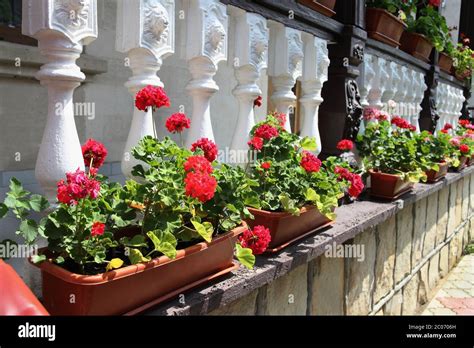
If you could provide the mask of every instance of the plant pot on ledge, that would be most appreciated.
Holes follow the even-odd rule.
[[[366,13],[366,28],[369,37],[375,40],[383,42],[393,47],[400,47],[400,39],[406,25],[405,23],[389,12],[383,9],[375,8],[367,8]]]
[[[286,212],[273,212],[252,208],[248,208],[255,218],[251,220],[246,221],[251,228],[258,225],[263,225],[270,229],[271,241],[266,252],[276,252],[284,248],[292,243],[318,231],[334,222],[325,216],[314,206],[306,206],[301,208],[300,215],[296,216]]]
[[[334,10],[336,2],[336,0],[298,0],[298,3],[310,8],[329,17],[333,17],[336,13]]]
[[[430,61],[430,55],[433,48],[434,47],[428,39],[424,35],[405,31],[401,38],[401,49],[406,52],[419,59],[429,63]]]
[[[402,180],[399,175],[389,174],[373,171],[369,171],[371,182],[370,194],[375,197],[392,200],[398,198],[404,194],[412,190],[414,186],[414,183],[407,180]]]
[[[468,166],[469,166],[469,162],[470,162],[468,157],[464,156],[463,156],[459,158],[460,163],[458,167],[453,167],[454,171],[459,172],[461,171]]]
[[[430,170],[426,172],[427,178],[427,183],[434,183],[442,179],[446,176],[447,173],[449,168],[448,164],[444,162],[445,163],[438,163],[439,169],[438,171],[432,170]]]
[[[453,64],[453,60],[450,56],[443,52],[440,52],[439,54],[438,65],[442,71],[443,71],[449,74],[451,73],[451,71]]]
[[[73,273],[48,261],[35,265],[41,270],[43,282],[43,303],[51,315],[118,315],[123,314],[130,315],[139,313],[173,297],[177,296],[185,291],[232,271],[238,267],[233,261],[234,249],[237,238],[247,227],[244,223],[242,226],[214,238],[210,243],[202,242],[177,251],[176,259],[171,259],[165,256],[158,257],[150,262],[127,266],[122,268],[96,275],[83,275]],[[74,295],[74,302],[70,297]]]

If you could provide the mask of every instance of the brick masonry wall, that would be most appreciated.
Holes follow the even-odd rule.
[[[430,300],[437,285],[459,261],[468,242],[474,239],[474,174],[462,178],[423,198],[405,206],[396,214],[383,222],[360,233],[343,245],[355,248],[364,246],[364,260],[353,257],[329,257],[324,254],[306,264],[299,265],[287,274],[235,301],[208,314],[213,315],[385,315],[406,315],[417,314],[422,306]]]

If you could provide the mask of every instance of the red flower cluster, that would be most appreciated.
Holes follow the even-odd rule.
[[[429,5],[436,7],[439,7],[441,3],[441,0],[429,0]]]
[[[254,107],[261,107],[262,105],[262,100],[263,100],[262,96],[258,96],[254,101]]]
[[[76,204],[81,199],[88,198],[94,199],[98,197],[100,190],[100,182],[86,175],[85,171],[78,169],[73,173],[66,173],[66,183],[64,180],[60,180],[57,185],[57,198],[60,203],[69,204]]]
[[[190,121],[186,116],[184,113],[175,113],[168,118],[165,125],[167,129],[170,133],[181,133],[185,128],[189,129],[190,127]]]
[[[92,237],[97,236],[103,235],[105,230],[105,224],[104,224],[100,222],[94,222],[91,229],[91,235]]]
[[[213,169],[209,161],[203,156],[190,156],[185,163],[184,168],[187,173],[184,180],[185,184],[185,191],[186,195],[197,199],[203,203],[213,198],[217,185],[216,179],[210,175],[212,173]]]
[[[207,138],[202,138],[192,144],[191,151],[195,152],[197,148],[201,149],[204,153],[205,158],[210,162],[212,162],[216,159],[218,154],[218,150],[216,145],[214,142]]]
[[[447,130],[453,129],[453,128],[452,124],[448,123],[446,123],[443,128],[443,130],[449,131]]]
[[[351,183],[351,185],[348,190],[349,195],[354,198],[357,198],[363,190],[364,186],[362,179],[359,174],[352,173],[348,170],[347,169],[342,167],[336,166],[335,169],[335,174],[339,175],[339,179],[342,180],[342,179],[346,180]]]
[[[470,150],[468,145],[464,144],[461,144],[459,147],[460,152],[463,154],[469,153],[469,149]]]
[[[468,120],[463,119],[458,121],[459,125],[465,128],[470,124],[470,121]]]
[[[157,87],[149,85],[142,89],[138,92],[135,98],[135,105],[139,110],[146,111],[148,107],[152,107],[153,109],[163,107],[169,107],[170,103],[169,99],[162,87]]]
[[[321,161],[313,154],[307,151],[304,151],[303,154],[300,164],[306,171],[310,173],[313,172],[318,172],[320,169],[321,165]]]
[[[440,132],[444,134],[448,134],[448,130],[446,129],[441,129]]]
[[[271,168],[271,162],[266,161],[268,162],[264,162],[261,164],[261,168],[265,170],[267,170]]]
[[[266,124],[264,124],[259,127],[256,130],[254,134],[257,137],[259,137],[267,140],[272,138],[278,136],[278,130],[274,127],[270,125]]]
[[[267,248],[271,240],[270,230],[261,225],[257,225],[259,226],[255,226],[253,230],[249,229],[243,232],[243,234],[239,237],[239,241],[242,247],[251,249],[254,255],[258,255],[263,253]]]
[[[255,149],[256,150],[260,151],[262,149],[263,145],[263,139],[260,137],[254,136],[247,144],[251,147]]]
[[[350,151],[352,150],[354,145],[352,141],[347,139],[344,139],[339,142],[338,141],[337,148],[341,151]]]
[[[108,152],[103,144],[93,139],[88,139],[86,143],[82,147],[82,152],[84,160],[85,166],[87,167],[91,166],[93,168],[98,168],[102,166],[104,162]],[[92,166],[90,165],[92,161]]]
[[[392,118],[391,123],[392,124],[400,128],[404,129],[408,129],[411,131],[415,131],[416,129],[416,127],[401,117],[396,116]]]
[[[199,172],[203,173],[210,174],[214,171],[209,161],[203,156],[199,155],[194,155],[196,156],[190,156],[184,164],[184,168],[186,172]]]

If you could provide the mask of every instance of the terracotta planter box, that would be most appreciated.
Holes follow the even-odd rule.
[[[366,29],[370,38],[383,42],[391,46],[396,47],[400,47],[400,39],[406,26],[405,23],[389,12],[383,9],[373,8],[367,8],[366,13]]]
[[[412,190],[414,186],[414,183],[401,179],[400,176],[378,172],[370,171],[371,185],[370,192],[371,196],[387,199],[395,199]]]
[[[133,265],[96,275],[83,275],[72,273],[67,270],[47,261],[35,266],[41,269],[42,277],[43,303],[51,315],[117,315],[124,314],[128,315],[137,314],[164,301],[177,296],[185,291],[231,271],[238,267],[233,261],[234,249],[237,238],[247,227],[244,223],[242,226],[213,239],[210,243],[202,242],[178,251],[176,258],[172,260],[165,256],[158,257],[147,263]],[[69,300],[74,294],[74,304]]]
[[[468,166],[469,166],[469,158],[463,156],[459,159],[460,161],[460,163],[458,167],[453,168],[454,170],[458,172],[462,170]]]
[[[312,9],[329,17],[333,17],[336,13],[334,10],[335,4],[336,4],[336,0],[298,0],[298,4],[299,3]]]
[[[440,69],[449,74],[451,73],[452,65],[453,67],[453,59],[449,56],[446,54],[442,52],[440,52],[439,55],[438,64],[440,68]]]
[[[427,178],[427,182],[430,183],[434,183],[442,179],[446,176],[449,167],[447,163],[438,163],[439,167],[439,171],[430,170],[426,172]]]
[[[433,46],[429,40],[423,35],[417,33],[413,33],[405,31],[401,38],[401,49],[419,59],[429,63],[430,61],[430,56]]]
[[[266,252],[276,252],[284,248],[292,243],[309,235],[333,223],[333,221],[321,214],[317,208],[313,206],[306,206],[302,208],[299,217],[286,212],[273,212],[251,208],[248,210],[253,214],[256,219],[246,221],[250,228],[259,225],[263,225],[270,229],[271,237],[271,241]]]

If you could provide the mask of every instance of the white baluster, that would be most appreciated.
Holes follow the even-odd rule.
[[[136,1],[120,0],[117,5],[117,29],[116,50],[128,54],[128,62],[133,74],[125,84],[133,98],[139,90],[148,85],[164,87],[157,73],[161,67],[164,58],[174,53],[174,0],[148,0]],[[151,107],[145,112],[133,107],[133,115],[130,129],[125,147],[121,165],[122,173],[130,179],[133,167],[140,163],[132,156],[131,151],[143,137],[148,135],[156,137],[154,122]]]
[[[286,122],[285,129],[291,133],[291,128],[289,116],[290,109],[294,104],[296,100],[296,96],[292,90],[296,82],[296,79],[301,76],[302,72],[303,48],[303,44],[300,31],[286,27],[282,24],[274,21],[269,21],[270,33],[269,60],[269,74],[272,78],[273,93],[271,99],[278,112],[284,113],[288,116]]]
[[[375,56],[369,54],[365,54],[364,59],[364,81],[360,89],[361,101],[361,106],[366,107],[370,105],[367,99],[369,91],[372,89],[373,80],[375,77],[375,73],[374,69],[375,61],[376,60]]]
[[[446,107],[448,100],[448,91],[447,89],[448,85],[444,83],[440,82],[437,87],[436,91],[437,109],[440,119],[438,120],[436,129],[437,131],[441,130],[448,121],[448,113]]]
[[[96,0],[80,1],[38,0],[24,0],[22,11],[22,33],[37,39],[40,53],[48,59],[35,76],[48,91],[48,114],[45,128],[36,163],[35,174],[37,180],[45,192],[46,196],[51,203],[55,202],[57,182],[64,177],[66,172],[74,171],[78,168],[85,169],[79,140],[74,119],[73,92],[86,77],[75,63],[83,49],[83,45],[87,45],[97,37]]]
[[[386,88],[382,96],[382,102],[384,106],[388,109],[388,102],[393,99],[397,92],[398,86],[400,82],[400,77],[398,74],[397,63],[393,62],[387,62],[387,70],[388,78]]]
[[[236,127],[231,144],[231,150],[248,150],[249,133],[255,124],[255,118],[253,104],[255,99],[262,94],[257,82],[261,75],[261,71],[267,67],[267,62],[269,31],[266,25],[266,19],[260,15],[249,13],[233,6],[228,8],[231,15],[234,44],[234,58],[235,74],[238,84],[233,91],[234,96],[238,99],[239,105],[239,113]]]
[[[318,123],[318,117],[319,107],[323,100],[321,96],[321,91],[324,83],[328,78],[328,67],[330,62],[328,56],[327,41],[303,32],[302,37],[304,44],[303,76],[301,80],[302,94],[301,100],[303,120],[301,130],[301,136],[315,137],[317,145],[316,154],[321,153],[321,141]]]
[[[192,77],[186,88],[193,101],[193,108],[190,127],[186,141],[186,146],[190,147],[197,139],[204,137],[214,140],[210,111],[210,99],[219,89],[213,78],[218,69],[218,63],[227,59],[227,44],[228,17],[226,13],[226,6],[215,0],[185,0],[187,21],[186,42],[186,50],[185,54]]]
[[[375,75],[373,82],[372,87],[368,94],[368,100],[369,106],[374,108],[381,109],[383,105],[382,101],[382,97],[386,88],[389,77],[387,71],[387,61],[380,57],[376,57],[375,63],[374,67]]]

